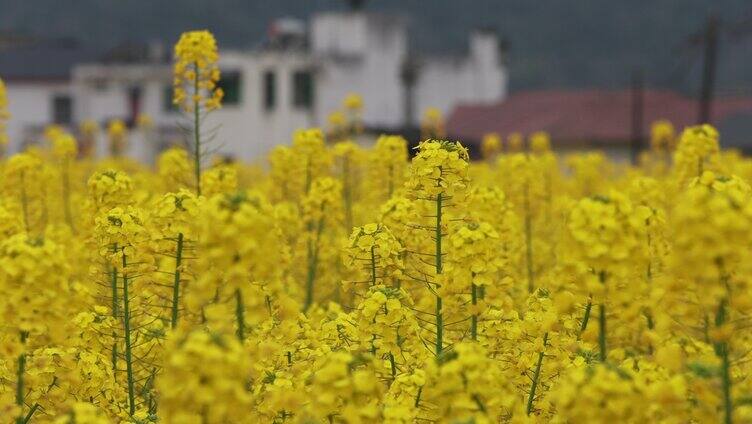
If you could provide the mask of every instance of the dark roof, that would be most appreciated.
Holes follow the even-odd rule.
[[[631,115],[632,93],[628,90],[592,90],[577,91],[556,90],[523,92],[510,96],[507,100],[493,104],[466,104],[456,107],[450,114],[447,125],[448,133],[453,137],[469,143],[476,142],[488,133],[495,132],[503,136],[513,132],[528,134],[537,131],[547,131],[555,142],[565,144],[589,144],[620,145],[631,138]],[[643,134],[648,134],[651,122],[665,118],[679,128],[694,124],[697,116],[697,101],[669,90],[645,90],[644,95],[644,123]],[[713,122],[719,122],[734,115],[752,112],[752,98],[718,98],[713,105]]]
[[[57,81],[69,79],[71,70],[75,64],[94,61],[98,56],[98,52],[90,48],[86,48],[74,41],[62,39],[64,40],[48,40],[31,43],[24,43],[17,45],[11,45],[0,48],[0,77],[7,81],[19,80],[40,81]]]

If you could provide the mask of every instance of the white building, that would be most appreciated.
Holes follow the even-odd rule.
[[[325,125],[328,114],[340,107],[344,97],[351,92],[359,93],[364,99],[363,124],[374,131],[395,131],[417,125],[422,111],[433,106],[447,113],[459,102],[494,103],[506,97],[507,78],[496,35],[488,30],[470,33],[468,53],[461,57],[425,57],[411,53],[408,46],[407,21],[403,17],[353,10],[344,12],[327,12],[314,15],[308,25],[297,20],[283,19],[274,23],[269,38],[256,49],[245,51],[220,50],[221,86],[225,92],[223,108],[212,113],[208,126],[220,125],[214,142],[219,152],[246,160],[258,158],[275,145],[289,141],[292,132],[297,128]],[[0,58],[0,77],[6,79],[12,118],[8,128],[13,152],[29,142],[45,124],[53,122],[73,126],[83,119],[93,119],[103,124],[115,117],[131,123],[140,112],[150,115],[156,124],[158,138],[147,142],[137,136],[131,140],[131,154],[143,160],[152,160],[156,152],[180,134],[177,128],[182,117],[171,105],[171,65],[165,59],[164,48],[136,54],[123,54],[73,65],[65,78],[46,81],[5,78]]]

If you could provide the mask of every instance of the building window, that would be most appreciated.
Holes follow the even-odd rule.
[[[310,71],[295,71],[293,74],[293,106],[300,108],[311,108],[313,104],[314,88],[312,75]]]
[[[163,89],[162,98],[162,110],[165,112],[174,112],[178,110],[177,105],[173,104],[174,91],[174,87],[171,85],[165,85]]]
[[[230,71],[226,72],[222,72],[221,77],[216,86],[221,89],[224,94],[222,103],[225,105],[238,105],[241,101],[241,94],[242,84],[240,72],[234,71]]]
[[[142,105],[142,86],[133,86],[128,88],[128,101],[129,115],[128,120],[129,124],[135,124],[137,118],[140,114]]]
[[[72,123],[73,121],[72,98],[68,95],[57,95],[53,97],[52,110],[53,108],[53,120],[55,124],[68,125]]]
[[[276,105],[276,74],[272,71],[266,71],[263,75],[263,105],[265,110],[270,111],[274,109]]]

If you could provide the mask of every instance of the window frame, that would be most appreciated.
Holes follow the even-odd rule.
[[[222,104],[223,107],[238,107],[242,105],[243,101],[243,76],[241,70],[230,70],[226,71],[221,71],[220,79],[217,84],[217,87],[222,89],[224,93]],[[230,103],[228,93],[231,91],[226,89],[226,85],[223,84],[223,80],[226,81],[231,78],[236,80],[236,99]]]
[[[63,125],[72,125],[74,120],[74,103],[73,96],[68,93],[53,93],[51,100],[51,119],[54,124]],[[67,111],[65,114],[67,119],[58,119],[60,113],[58,108],[59,104],[58,101],[67,102]]]
[[[262,73],[262,79],[261,83],[262,87],[261,105],[263,111],[269,113],[274,111],[278,105],[278,97],[277,93],[278,89],[278,79],[276,70],[272,68],[267,68]]]
[[[291,74],[292,86],[292,104],[295,109],[306,110],[311,110],[315,102],[315,82],[313,76],[313,72],[309,69],[303,68],[299,69],[293,70]]]
[[[161,92],[161,111],[166,114],[170,114],[179,112],[179,106],[173,103],[175,86],[171,83],[163,85]]]

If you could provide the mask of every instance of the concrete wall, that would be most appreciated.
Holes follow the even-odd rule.
[[[267,51],[259,54],[235,53],[228,55],[223,55],[220,61],[221,68],[226,71],[234,70],[241,72],[242,86],[241,104],[234,106],[225,106],[211,115],[211,121],[216,125],[220,125],[215,142],[222,152],[247,160],[262,158],[273,146],[290,142],[292,131],[298,128],[311,126],[314,119],[310,110],[293,106],[293,72],[311,69],[311,60],[307,55],[288,52]],[[272,110],[265,110],[263,102],[263,76],[266,71],[274,72],[276,76],[276,107]]]
[[[270,51],[256,54],[228,51],[221,54],[220,65],[222,72],[237,72],[240,76],[241,91],[239,104],[225,103],[221,109],[211,112],[203,123],[201,133],[207,143],[206,147],[216,153],[229,155],[246,160],[262,157],[275,145],[289,142],[293,129],[312,125],[313,118],[309,110],[297,108],[293,105],[292,78],[295,71],[309,69],[311,65],[310,58],[306,55]],[[77,99],[76,116],[81,119],[92,119],[104,126],[113,118],[128,120],[131,114],[128,98],[130,89],[135,86],[141,87],[140,111],[149,115],[154,121],[158,133],[177,127],[190,127],[191,118],[178,111],[165,108],[167,89],[172,83],[171,67],[167,65],[116,65],[88,65],[78,67],[74,75],[74,90]],[[145,140],[135,132],[130,141],[129,154],[138,159],[148,161],[156,154],[158,147],[153,140]],[[270,111],[265,110],[263,103],[263,76],[266,71],[274,72],[277,76],[276,107]],[[192,137],[190,133],[184,133],[185,143],[192,143]],[[106,148],[102,139],[98,151],[105,152]]]
[[[7,127],[9,140],[8,153],[14,153],[20,151],[25,146],[39,141],[41,132],[46,125],[53,121],[53,100],[56,95],[72,95],[72,90],[67,82],[39,81],[22,82],[18,81],[6,81],[9,114],[11,115]]]
[[[313,17],[309,33],[310,51],[264,49],[253,51],[221,51],[220,66],[223,72],[239,72],[241,79],[241,93],[239,105],[226,104],[210,115],[203,128],[206,136],[213,135],[211,149],[245,160],[261,159],[274,146],[289,141],[294,130],[302,127],[325,126],[327,115],[341,107],[344,97],[352,91],[361,94],[364,100],[363,121],[368,126],[398,129],[404,124],[404,88],[399,74],[408,53],[407,23],[398,16],[351,12],[319,14]],[[129,93],[133,87],[140,87],[140,111],[153,117],[158,135],[181,136],[176,127],[191,123],[183,114],[164,108],[167,87],[172,84],[172,70],[169,64],[152,63],[148,64],[84,64],[74,67],[72,81],[56,83],[8,83],[10,111],[13,116],[9,124],[12,151],[17,151],[20,145],[52,120],[52,97],[58,93],[73,95],[74,122],[92,118],[105,128],[108,121],[116,118],[126,120],[130,119]],[[415,92],[415,125],[426,108],[437,107],[447,114],[458,102],[498,101],[506,95],[506,73],[501,63],[495,35],[478,31],[470,38],[468,56],[453,58],[428,58],[421,68]],[[293,73],[300,70],[312,70],[314,77],[314,102],[311,108],[296,107],[293,102]],[[161,147],[157,140],[132,133],[128,154],[147,163],[151,162]],[[263,105],[263,75],[267,70],[276,73],[276,107],[269,111]],[[100,137],[98,152],[106,153],[105,137]],[[207,130],[216,128],[215,134]]]
[[[129,91],[137,86],[140,90],[139,113],[147,113],[154,121],[156,132],[161,128],[175,125],[176,114],[163,108],[165,89],[172,81],[171,66],[160,64],[123,65],[119,64],[106,65],[102,64],[84,64],[76,67],[73,72],[72,85],[74,94],[75,117],[79,122],[83,120],[95,120],[103,129],[97,140],[97,155],[101,157],[107,154],[108,150],[106,132],[108,123],[116,118],[126,121],[133,118],[129,98]],[[146,163],[151,163],[159,149],[159,140],[154,136],[147,137],[138,130],[132,130],[129,135],[127,155]]]
[[[327,13],[315,16],[312,21],[310,31],[312,52],[319,65],[317,80],[319,87],[316,111],[319,119],[323,121],[329,113],[341,107],[342,100],[349,92],[358,92],[364,99],[363,121],[373,126],[397,128],[402,124],[403,114],[402,88],[400,78],[400,69],[407,53],[407,28],[403,19],[396,16],[344,12],[342,13]]]
[[[502,66],[497,37],[493,34],[483,31],[472,33],[469,42],[469,56],[428,57],[422,62],[416,86],[416,118],[419,120],[424,110],[430,107],[439,108],[446,117],[457,104],[465,102],[480,103],[495,103],[507,96],[507,76],[506,69]]]

